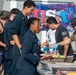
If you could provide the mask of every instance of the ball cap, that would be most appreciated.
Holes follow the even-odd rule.
[[[1,19],[5,18],[9,18],[10,16],[10,12],[5,10],[1,11],[0,12],[0,17]]]

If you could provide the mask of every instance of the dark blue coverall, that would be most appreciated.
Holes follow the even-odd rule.
[[[13,72],[12,68],[12,64],[13,60],[12,55],[12,51],[13,45],[10,44],[10,41],[13,40],[11,33],[10,29],[11,31],[11,27],[12,21],[11,20],[7,20],[9,21],[5,24],[4,33],[4,43],[6,44],[5,55],[4,70],[4,75],[12,75],[12,70]]]
[[[34,34],[29,28],[28,31],[25,33],[24,38],[23,44],[22,47],[22,55],[19,59],[16,67],[17,67],[18,70],[16,71],[18,71],[16,75],[37,75],[37,66],[40,60],[40,56],[38,56],[42,53],[40,49],[40,44],[38,39],[36,35],[37,34]]]
[[[11,29],[12,36],[13,35],[15,34],[18,35],[21,45],[23,41],[23,37],[26,31],[27,31],[27,26],[26,28],[27,24],[27,20],[28,21],[27,17],[24,16],[22,12],[18,13],[20,14],[17,14],[13,21]],[[20,55],[20,53],[19,49],[16,44],[15,44],[13,48],[12,54],[13,56],[13,62],[14,70],[13,75],[15,75],[16,71],[16,64],[18,59]]]

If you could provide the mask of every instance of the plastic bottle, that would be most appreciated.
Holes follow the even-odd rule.
[[[48,40],[49,46],[51,45],[51,39]],[[52,52],[52,50],[53,49],[49,48],[49,52]]]
[[[48,39],[48,42],[50,46],[51,44],[51,39]]]

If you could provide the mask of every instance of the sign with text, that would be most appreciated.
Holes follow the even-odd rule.
[[[44,17],[47,16],[54,16],[58,15],[62,17],[62,21],[61,25],[65,26],[69,31],[73,31],[72,27],[70,26],[70,22],[73,17],[74,17],[75,9],[75,4],[73,3],[57,4],[40,4],[36,3],[36,7],[33,14],[32,13],[31,17],[36,17],[41,19],[41,22],[43,22]]]

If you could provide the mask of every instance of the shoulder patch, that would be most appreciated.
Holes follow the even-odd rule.
[[[62,33],[63,36],[67,35],[67,32],[65,31],[63,32]]]

